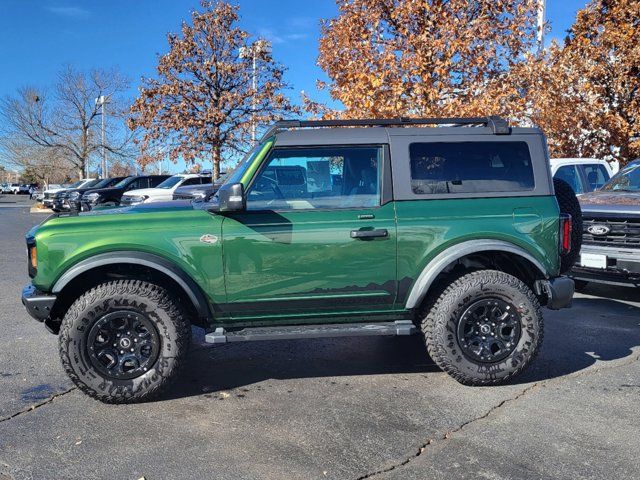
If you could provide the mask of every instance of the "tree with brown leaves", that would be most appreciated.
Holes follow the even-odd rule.
[[[323,22],[318,63],[331,79],[327,84],[320,83],[320,88],[327,88],[332,97],[342,103],[347,110],[341,116],[358,117],[445,116],[510,114],[524,110],[524,100],[508,75],[513,67],[525,60],[524,54],[534,46],[536,35],[537,0],[480,0],[472,2],[465,0],[427,0],[423,1],[399,0],[337,0],[340,13],[337,18]],[[323,107],[308,100],[306,106],[312,112],[323,113]]]
[[[79,178],[83,177],[90,161],[103,147],[100,132],[100,108],[94,100],[102,95],[110,99],[106,112],[108,119],[104,148],[113,158],[124,158],[130,155],[131,132],[122,124],[118,125],[117,120],[123,121],[125,112],[122,95],[129,83],[115,70],[110,71],[94,70],[86,74],[71,67],[67,67],[59,73],[57,82],[50,96],[45,91],[30,87],[21,88],[16,96],[9,96],[0,100],[0,115],[3,127],[0,133],[0,147],[13,164],[21,165],[24,159],[19,155],[29,148],[38,152],[37,157],[48,163],[42,165],[45,170],[50,167],[50,160],[54,158],[58,161],[62,158],[74,168]],[[33,169],[37,166],[29,164]]]
[[[578,12],[576,20],[562,46],[553,45],[543,60],[530,66],[529,75],[533,101],[535,105],[534,122],[547,133],[552,154],[563,156],[595,157],[620,160],[622,164],[640,156],[640,0],[593,0],[583,9]]]
[[[143,163],[153,161],[155,153],[159,150],[166,152],[171,160],[183,159],[189,163],[201,162],[204,157],[213,163],[213,178],[218,179],[220,172],[220,165],[223,152],[242,151],[249,143],[253,123],[264,124],[295,110],[282,92],[287,86],[283,80],[283,67],[272,59],[266,51],[264,39],[249,44],[249,34],[238,27],[238,8],[223,2],[201,1],[202,11],[193,11],[191,25],[183,21],[181,34],[168,34],[169,52],[159,58],[156,79],[144,78],[140,95],[131,108],[132,116],[129,124],[132,128],[141,127],[144,131],[141,143]],[[239,55],[243,47],[257,55]],[[263,47],[260,54],[256,51],[259,45]],[[253,70],[254,57],[257,66]]]

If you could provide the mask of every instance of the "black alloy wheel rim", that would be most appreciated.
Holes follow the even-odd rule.
[[[498,362],[508,357],[516,347],[521,335],[521,317],[513,305],[499,298],[486,298],[477,301],[470,305],[463,313],[458,324],[457,333],[458,344],[465,355],[476,362],[489,363]]]
[[[97,320],[89,332],[87,345],[89,358],[93,366],[103,375],[109,378],[122,380],[135,378],[144,374],[153,366],[158,357],[160,349],[160,338],[156,328],[147,317],[137,312],[124,310],[107,313]]]

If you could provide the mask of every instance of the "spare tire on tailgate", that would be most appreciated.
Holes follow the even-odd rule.
[[[571,243],[571,252],[561,255],[561,273],[567,273],[573,266],[578,258],[582,243],[583,224],[581,208],[574,191],[568,183],[560,179],[554,179],[554,186],[555,194],[561,213],[571,214],[572,220]]]

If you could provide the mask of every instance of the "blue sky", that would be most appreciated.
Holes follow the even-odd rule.
[[[64,64],[71,64],[84,70],[99,66],[110,67],[117,66],[132,82],[131,97],[135,95],[140,77],[154,74],[156,55],[166,52],[166,31],[178,31],[182,19],[188,19],[190,10],[198,4],[198,0],[0,0],[0,96],[13,94],[18,87],[26,85],[45,87],[54,83],[56,74]],[[318,100],[328,101],[326,94],[318,94],[315,89],[315,80],[324,78],[323,72],[315,65],[319,32],[319,19],[334,17],[338,13],[334,0],[235,0],[240,6],[241,26],[249,31],[272,41],[274,57],[288,67],[286,79],[293,88],[290,95],[296,102],[302,89]],[[577,10],[585,6],[586,0],[548,0],[547,17],[553,29],[550,37],[563,38],[566,30],[573,22]]]

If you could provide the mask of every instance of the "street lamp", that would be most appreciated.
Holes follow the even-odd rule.
[[[538,0],[537,31],[538,53],[539,55],[543,52],[544,48],[544,28],[546,8],[546,0]]]
[[[239,55],[241,59],[252,57],[252,86],[253,90],[252,107],[252,130],[251,137],[252,145],[255,145],[256,141],[256,103],[257,81],[257,59],[260,58],[264,60],[268,59],[271,52],[271,46],[269,42],[260,38],[250,46],[241,47],[239,50]]]
[[[105,145],[105,104],[109,103],[109,97],[102,95],[95,99],[95,105],[101,107],[101,153],[102,157],[101,166],[101,172],[102,178],[107,178],[106,156]]]

